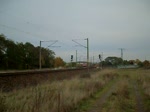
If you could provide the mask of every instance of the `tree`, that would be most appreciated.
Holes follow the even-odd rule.
[[[31,43],[27,42],[26,42],[24,46],[25,53],[25,57],[26,67],[29,68],[37,68],[39,60],[38,62],[38,59],[40,59],[36,57],[39,57],[39,52],[38,54],[39,49],[37,52],[37,50]]]
[[[57,67],[63,67],[65,64],[62,58],[58,57],[56,57],[54,62],[55,62],[54,66]]]
[[[12,69],[17,69],[18,62],[17,59],[19,54],[16,53],[17,49],[17,46],[13,40],[7,40],[6,45],[7,46],[6,51],[6,58],[7,58],[6,62],[7,64],[7,68]]]
[[[16,50],[17,58],[17,68],[20,69],[26,69],[26,62],[25,57],[26,59],[25,45],[22,43],[17,43],[17,52]]]
[[[53,67],[54,65],[54,57],[55,53],[51,50],[43,48],[42,47],[41,52],[42,66],[46,68]]]
[[[139,67],[143,67],[143,62],[139,62],[138,65]]]
[[[147,60],[146,59],[143,63],[144,68],[150,68],[150,62]]]
[[[40,46],[36,47],[30,43],[28,42],[24,43],[26,44],[20,43],[17,42],[17,43],[12,40],[8,39],[2,34],[0,34],[0,69],[27,69],[38,68],[39,66],[39,54]],[[51,50],[45,48],[41,48],[42,65],[44,69],[45,68],[54,67],[54,57],[55,53]]]
[[[135,62],[137,64],[141,62],[139,59],[136,59]]]
[[[136,60],[129,60],[129,64],[132,65],[134,65],[135,61]]]
[[[129,65],[129,62],[127,60],[123,60],[123,65]]]
[[[6,38],[5,40],[6,37],[2,34],[0,34],[0,68],[2,69],[6,69],[6,51],[7,47],[6,46]]]
[[[107,57],[105,60],[105,64],[111,66],[116,66],[117,65],[122,64],[123,60],[121,58],[115,57]]]

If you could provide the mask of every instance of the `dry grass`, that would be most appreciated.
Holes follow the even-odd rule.
[[[146,112],[149,112],[150,110],[150,70],[141,70],[143,71],[138,71],[138,74],[136,78],[135,78],[138,84],[141,89],[141,92],[143,96],[144,102],[144,108]]]
[[[104,105],[102,111],[103,112],[134,112],[135,110],[135,100],[133,92],[131,92],[132,90],[132,86],[130,84],[130,78],[132,74],[133,73],[136,71],[132,70],[134,71],[130,70],[118,70],[118,74],[120,74],[120,79],[115,89],[109,97],[107,101]]]
[[[5,112],[7,109],[5,98],[5,97],[0,95],[0,112]]]
[[[105,70],[101,72],[100,72],[90,75],[91,76],[87,78],[75,77],[74,79],[58,81],[42,84],[35,87],[28,88],[21,90],[15,90],[11,92],[7,93],[2,93],[1,91],[1,96],[6,96],[5,99],[0,99],[1,100],[3,105],[4,105],[4,111],[9,112],[57,112],[67,112],[73,110],[78,104],[78,103],[87,98],[91,96],[98,90],[99,90],[105,86],[109,81],[118,76],[118,74],[116,74],[114,70]],[[3,109],[1,106],[0,108],[2,108]]]
[[[146,70],[138,69],[126,70],[127,69],[123,70],[118,70],[118,73],[121,74],[121,80],[116,88],[116,89],[109,98],[105,105],[104,103],[103,111],[101,112],[132,112],[136,110],[138,105],[137,104],[136,100],[135,100],[137,96],[135,94],[134,84],[136,85],[138,90],[135,90],[139,92],[140,96],[140,97],[144,100],[140,102],[142,102],[142,106],[144,106],[143,111],[148,112],[150,112],[150,70]]]
[[[102,112],[133,112],[134,106],[134,104],[132,100],[133,100],[131,96],[133,95],[130,94],[129,83],[127,79],[123,79],[116,85],[118,85],[114,91],[109,98],[107,102],[104,106],[102,110]]]

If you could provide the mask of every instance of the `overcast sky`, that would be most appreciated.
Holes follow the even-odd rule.
[[[60,47],[48,47],[56,53],[56,56],[62,57],[65,61],[69,61],[72,54],[73,54],[75,58],[75,51],[78,50],[78,60],[86,60],[86,48],[79,46],[71,40],[76,39],[76,41],[86,47],[86,42],[85,38],[89,38],[90,57],[90,61],[94,55],[94,61],[98,61],[98,54],[103,53],[104,59],[108,56],[116,56],[120,57],[120,52],[119,48],[124,48],[124,59],[130,60],[131,59],[150,60],[150,0],[0,0],[0,33],[3,33],[6,37],[15,41],[16,42],[29,42],[35,45],[35,46],[39,46],[40,40],[48,41],[49,40],[57,40],[59,41],[52,46],[62,46]],[[42,47],[46,47],[53,42],[42,42]]]

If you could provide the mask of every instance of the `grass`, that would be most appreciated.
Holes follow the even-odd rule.
[[[111,80],[111,82],[110,80],[108,84],[107,84],[102,88],[94,93],[93,95],[86,99],[80,102],[78,106],[75,110],[75,111],[72,112],[82,112],[86,111],[91,108],[91,107],[95,102],[97,99],[98,99],[110,89],[111,85],[115,82],[117,81],[115,80]]]
[[[121,80],[122,81],[118,82],[118,85],[112,94],[109,98],[109,100],[104,104],[102,112],[127,112],[140,111],[142,110],[136,110],[140,108],[138,107],[137,106],[143,107],[140,109],[144,109],[142,111],[145,112],[150,112],[150,77],[150,70],[134,69],[129,70],[125,69],[126,70],[118,70],[118,73],[121,74]],[[137,97],[135,93],[135,91],[138,91],[139,97],[141,97],[139,102],[141,102],[139,106],[138,103],[139,104],[136,99],[137,99]],[[136,89],[135,87],[136,85]],[[141,105],[143,106],[140,106]]]
[[[88,75],[87,79],[84,75],[84,78],[80,76],[74,78],[74,79],[51,82],[48,82],[44,84],[41,84],[35,87],[26,88],[22,90],[15,90],[11,92],[7,93],[2,93],[1,91],[1,96],[6,96],[4,100],[1,100],[3,105],[7,105],[4,108],[6,112],[49,112],[47,111],[56,112],[68,112],[74,110],[78,105],[82,101],[90,97],[97,91],[103,88],[112,78],[113,73],[111,72],[115,72],[112,70],[107,70],[100,72],[90,75],[90,78]],[[108,75],[110,73],[112,75]],[[107,76],[105,76],[106,74],[107,74]]]
[[[104,105],[102,111],[103,112],[133,112],[134,110],[135,105],[134,103],[132,94],[130,94],[130,92],[129,83],[127,79],[121,79],[123,80],[119,81],[117,85],[118,85],[115,89],[110,96],[108,100]]]
[[[37,87],[30,87],[20,90],[15,90],[7,93],[1,92],[0,93],[0,112],[56,112],[80,112],[88,110],[98,98],[107,91],[108,91],[111,86],[115,81],[114,79],[116,79],[119,75],[118,85],[109,97],[104,105],[102,109],[102,112],[131,112],[135,111],[136,107],[136,104],[132,81],[135,81],[138,85],[140,91],[144,101],[144,108],[146,112],[150,111],[150,76],[150,70],[142,70],[136,69],[132,70],[128,70],[124,69],[126,70],[105,70],[91,74],[86,75],[86,74],[74,77],[74,78],[67,80],[69,79],[59,81],[49,82],[44,83],[36,86]]]
[[[5,97],[0,95],[0,112],[6,112],[7,108],[6,104]]]
[[[141,95],[142,93],[144,104],[144,108],[145,112],[149,112],[150,110],[150,70],[141,70],[143,71],[139,71],[137,77],[135,78],[137,83],[138,83],[139,88],[140,90]]]

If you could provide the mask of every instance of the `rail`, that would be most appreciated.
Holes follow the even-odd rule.
[[[39,69],[33,70],[27,70],[13,71],[1,71],[0,73],[0,77],[14,76],[19,75],[26,75],[37,74],[41,73],[40,74],[44,73],[48,73],[61,72],[73,71],[80,70],[84,70],[87,68],[72,68],[70,69],[47,69],[37,70]]]

